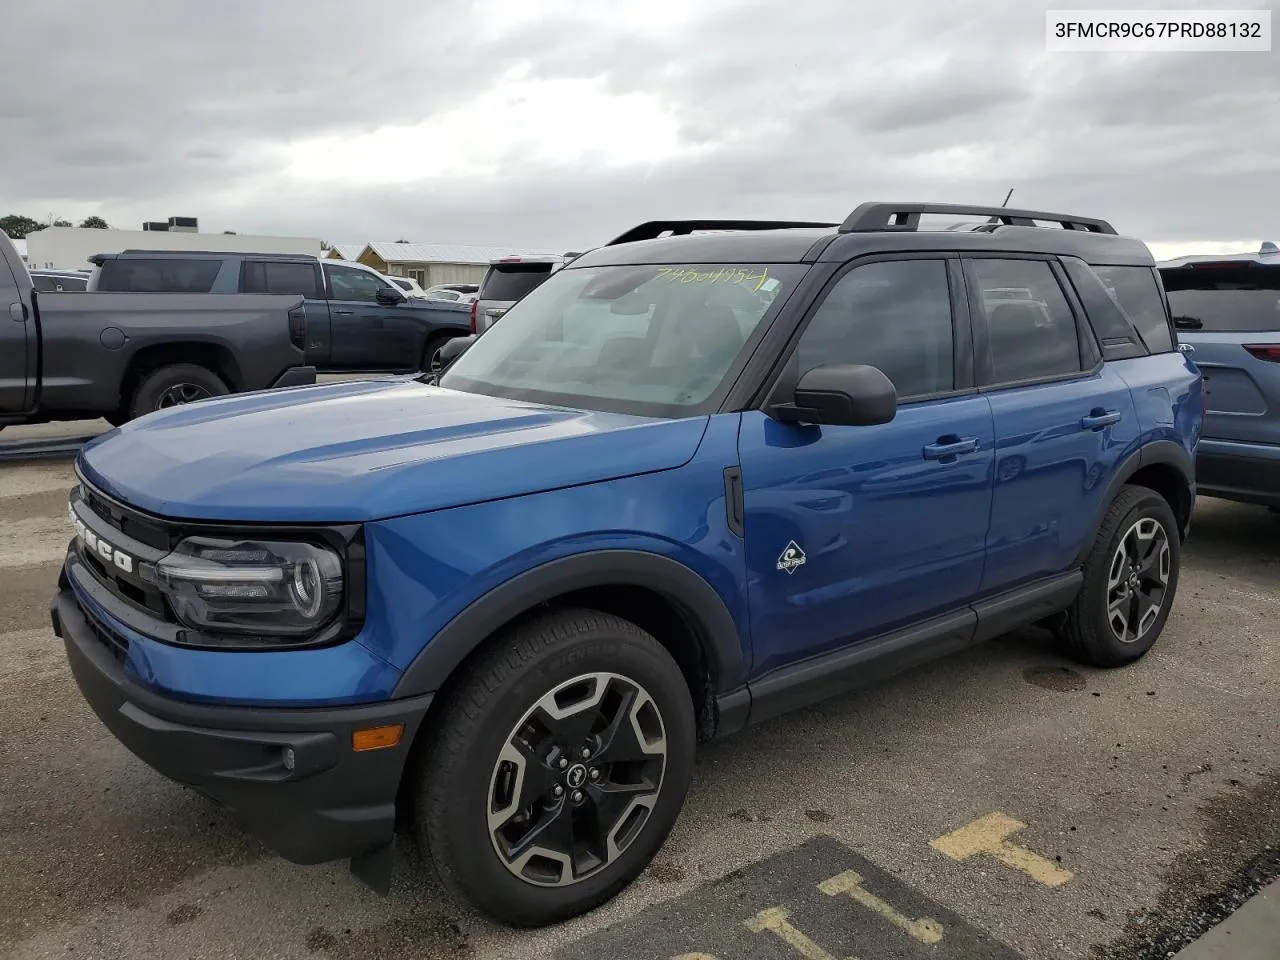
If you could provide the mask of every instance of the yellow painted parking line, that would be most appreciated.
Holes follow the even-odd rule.
[[[795,950],[805,960],[836,960],[832,956],[789,922],[789,914],[784,908],[770,908],[761,911],[754,917],[744,922],[745,926],[753,933],[772,932]]]
[[[1073,873],[1023,847],[1011,843],[1008,839],[1011,835],[1026,828],[1026,825],[1002,813],[996,812],[980,818],[960,829],[930,842],[933,848],[954,860],[963,861],[979,854],[987,854],[1010,867],[1025,873],[1037,882],[1050,887],[1060,886],[1072,879]]]
[[[846,894],[855,901],[881,916],[919,941],[926,944],[936,944],[943,939],[944,932],[941,924],[930,918],[910,919],[899,912],[890,904],[873,894],[863,886],[863,879],[856,871],[847,871],[818,884],[819,891],[831,896]]]

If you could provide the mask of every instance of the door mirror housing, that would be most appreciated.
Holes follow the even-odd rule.
[[[377,301],[380,305],[387,306],[394,306],[406,301],[407,297],[403,292],[393,286],[379,288],[375,295]]]
[[[441,348],[437,357],[441,368],[447,367],[465,352],[477,338],[476,334],[462,337],[456,337],[448,340]]]
[[[865,365],[842,364],[815,367],[802,375],[796,387],[794,403],[775,404],[770,412],[773,417],[784,422],[832,425],[865,426],[891,422],[896,414],[897,397],[895,387],[886,375],[876,367]]]

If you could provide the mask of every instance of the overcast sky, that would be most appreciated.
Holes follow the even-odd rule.
[[[1015,205],[1101,216],[1149,242],[1213,241],[1230,244],[1280,236],[1280,53],[1046,54],[1044,4],[1033,0],[575,0],[373,0],[369,4],[329,0],[1,0],[4,39],[0,61],[0,211],[76,220],[97,213],[117,227],[175,215],[199,216],[202,230],[316,236],[335,242],[406,239],[571,249],[602,242],[642,219],[743,216],[837,220],[867,198],[999,203],[1012,185]],[[1280,0],[1237,0],[1218,7],[1276,9]],[[1064,0],[1054,7],[1142,7],[1141,0],[1106,5]]]

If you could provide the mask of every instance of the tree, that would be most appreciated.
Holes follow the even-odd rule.
[[[44,225],[32,218],[23,215],[11,214],[0,218],[0,229],[14,239],[22,239],[32,233],[42,229]]]
[[[72,222],[56,217],[51,214],[49,223],[46,225],[56,227],[69,227],[73,226]]]
[[[223,233],[225,235],[236,235],[235,231],[228,230],[224,230]]]
[[[321,240],[320,247],[322,251],[328,251],[333,249],[332,245],[326,241]]]
[[[104,229],[109,229],[108,223],[101,217],[94,215],[86,218],[80,225],[81,228]]]

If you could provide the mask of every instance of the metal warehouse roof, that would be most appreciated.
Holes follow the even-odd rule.
[[[434,244],[373,242],[368,245],[378,257],[387,262],[419,262],[487,264],[494,260],[510,256],[559,256],[563,251],[536,250],[519,247],[446,244]]]
[[[343,259],[353,261],[357,259],[365,248],[365,244],[335,243],[333,248]]]

